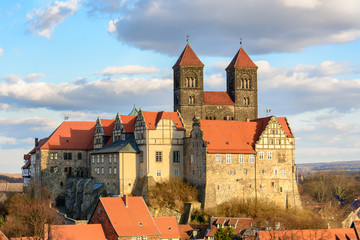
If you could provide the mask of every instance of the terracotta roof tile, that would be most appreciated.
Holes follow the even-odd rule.
[[[192,225],[179,225],[180,233],[180,240],[186,240],[193,236],[193,231],[195,230],[199,231],[197,238],[190,238],[193,239],[204,239],[208,228],[208,225],[196,225],[190,224]]]
[[[279,122],[281,126],[285,132],[288,137],[294,137],[292,133],[290,128],[289,127],[288,122],[287,124],[287,119],[284,117],[278,117],[277,119]]]
[[[8,239],[2,231],[0,231],[0,240],[8,240]]]
[[[154,220],[157,226],[161,233],[160,238],[179,238],[180,236],[179,226],[177,222],[175,217],[155,217]]]
[[[93,148],[93,139],[95,127],[96,122],[76,121],[78,122],[72,121],[64,121],[53,133],[49,138],[49,140],[40,148],[43,149],[80,150],[89,150]]]
[[[212,220],[212,226],[208,233],[207,232],[207,237],[211,236],[215,236],[217,229],[217,224],[224,224],[224,227],[225,229],[231,225],[235,225],[234,232],[237,235],[242,231],[253,226],[253,222],[252,218],[239,218],[221,217],[213,217]]]
[[[85,239],[92,240],[90,239],[97,240],[106,240],[105,234],[101,225],[102,224],[85,224],[81,225],[55,225],[51,226],[50,235],[52,238],[50,239],[63,239],[80,240]]]
[[[102,127],[103,127],[105,137],[106,136],[111,136],[112,134],[114,124],[115,120],[113,119],[100,119]]]
[[[178,130],[184,130],[184,127],[180,118],[180,117],[177,112],[163,112],[165,111],[157,112],[152,112],[142,111],[143,116],[146,123],[147,128],[150,129],[156,129],[156,127],[158,123],[161,119],[172,119],[175,125]]]
[[[137,118],[137,114],[136,116],[130,115],[132,116],[126,115],[120,115],[120,118],[124,128],[124,131],[127,133],[133,133],[135,128],[135,123]]]
[[[160,235],[160,233],[142,197],[129,197],[125,196],[124,198],[118,197],[100,197],[100,201],[104,208],[115,230],[119,236],[127,236],[150,235]],[[123,199],[126,199],[127,204],[125,205]]]
[[[204,104],[207,105],[234,105],[234,103],[227,92],[213,91],[204,91],[203,95],[204,99]]]
[[[173,68],[179,66],[204,66],[204,65],[200,60],[192,49],[188,43],[178,59]]]
[[[236,54],[226,69],[237,67],[252,68],[258,68],[253,61],[252,61],[243,48],[240,48],[240,49]]]

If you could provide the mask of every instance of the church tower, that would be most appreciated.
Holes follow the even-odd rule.
[[[247,118],[256,119],[258,115],[257,92],[257,67],[247,54],[242,46],[226,69],[227,77],[227,91],[234,103],[234,120],[246,121]]]
[[[202,117],[202,107],[204,103],[203,88],[203,71],[204,65],[197,56],[192,49],[188,43],[173,67],[174,77],[174,111],[179,111],[184,121],[186,128],[191,130],[192,125],[194,117],[201,119]],[[189,132],[185,133],[188,137]]]

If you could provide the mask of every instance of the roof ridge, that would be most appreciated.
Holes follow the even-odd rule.
[[[251,59],[242,47],[241,47],[235,55],[234,57],[226,69],[227,70],[231,68],[243,67],[246,68],[258,68],[258,67]]]
[[[204,65],[193,50],[188,43],[179,57],[177,61],[173,67],[174,68],[178,66],[198,66],[203,67]]]

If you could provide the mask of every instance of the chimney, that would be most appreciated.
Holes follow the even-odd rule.
[[[250,118],[246,118],[246,122],[250,122]]]
[[[38,138],[35,138],[35,147],[37,147],[39,143]]]
[[[44,238],[42,239],[47,240],[49,239],[49,225],[48,224],[44,224],[44,233],[43,234]]]
[[[229,121],[230,120],[230,116],[226,116],[226,120]]]

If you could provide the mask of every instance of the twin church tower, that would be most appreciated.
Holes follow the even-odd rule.
[[[204,65],[192,49],[188,43],[173,67],[174,77],[174,111],[180,112],[188,131],[186,135],[190,135],[188,126],[192,126],[194,118],[200,119],[219,120],[232,120],[245,121],[248,119],[256,119],[258,115],[257,90],[257,67],[247,54],[243,48],[241,47],[226,69],[227,76],[226,83],[227,88],[226,92],[218,91],[204,91],[204,82],[203,71]]]

